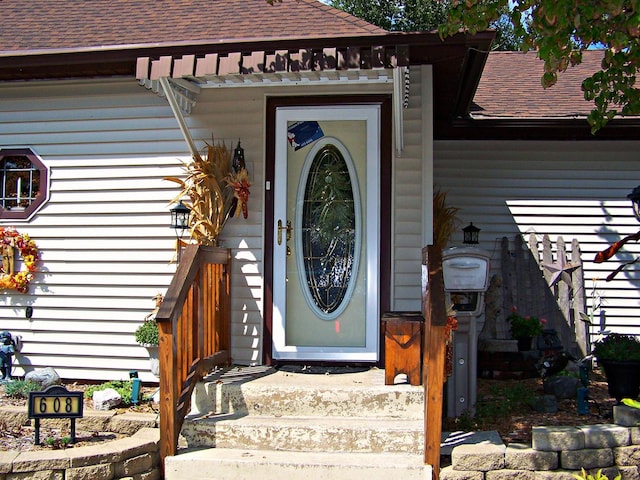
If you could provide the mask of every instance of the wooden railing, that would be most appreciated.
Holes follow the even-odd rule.
[[[160,420],[160,454],[163,467],[165,458],[176,453],[179,433],[190,407],[191,394],[197,382],[216,365],[230,364],[230,250],[221,248],[187,245],[182,252],[179,265],[156,317],[159,328],[160,394],[159,412]]]
[[[442,424],[445,375],[446,331],[447,315],[444,294],[444,280],[442,262],[442,249],[434,246],[425,246],[422,251],[422,311],[425,322],[425,333],[423,342],[423,378],[424,400],[424,463],[433,466],[432,476],[433,480],[439,479],[440,469],[440,451]]]

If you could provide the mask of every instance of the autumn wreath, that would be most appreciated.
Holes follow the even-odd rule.
[[[33,275],[37,270],[37,264],[39,260],[39,251],[34,241],[26,234],[21,234],[13,228],[8,228],[0,227],[0,244],[2,255],[2,262],[0,265],[0,290],[15,290],[21,293],[27,293],[30,281],[33,279]],[[23,263],[23,267],[20,271],[16,272],[14,268],[15,254],[16,249],[18,250]]]

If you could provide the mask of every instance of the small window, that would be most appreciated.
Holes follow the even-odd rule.
[[[27,220],[43,205],[48,194],[48,170],[37,155],[29,149],[0,149],[0,220]]]

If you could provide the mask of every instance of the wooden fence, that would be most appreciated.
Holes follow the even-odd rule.
[[[565,349],[576,357],[583,357],[588,351],[588,337],[587,326],[581,319],[580,313],[586,311],[584,284],[584,276],[579,243],[574,239],[571,244],[571,250],[567,251],[564,239],[560,236],[556,241],[555,248],[547,235],[539,242],[535,234],[530,234],[528,246],[519,234],[511,243],[506,237],[501,240],[501,271],[500,278],[493,277],[487,297],[486,323],[480,338],[510,339],[509,326],[506,318],[514,306],[520,313],[546,319],[546,328],[555,329]]]

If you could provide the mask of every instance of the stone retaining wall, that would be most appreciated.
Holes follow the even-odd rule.
[[[158,428],[152,428],[156,421],[155,415],[143,414],[118,414],[111,412],[94,412],[76,421],[78,429],[93,431],[109,431],[129,435],[128,437],[87,446],[56,450],[36,450],[23,452],[11,451],[0,451],[0,480],[157,480],[161,478],[161,469],[158,444],[160,436]],[[0,412],[0,419],[5,425],[22,424],[28,420],[23,408],[3,408]],[[46,422],[65,422],[68,427],[69,420],[55,420],[47,419]]]
[[[508,446],[484,443],[454,447],[451,455],[452,465],[441,469],[440,480],[575,480],[572,474],[577,473],[583,468],[594,475],[600,469],[612,480],[619,472],[623,480],[640,480],[640,410],[618,405],[614,409],[614,424],[550,427],[534,427],[532,434],[532,445],[512,444]]]

